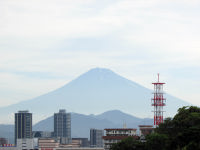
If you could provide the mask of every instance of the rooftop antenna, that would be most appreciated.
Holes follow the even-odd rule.
[[[126,122],[123,123],[123,128],[127,128]]]

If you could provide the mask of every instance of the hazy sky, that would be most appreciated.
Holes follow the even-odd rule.
[[[168,0],[164,1],[160,0],[16,0],[0,0],[0,106],[4,106],[28,99],[33,98],[62,86],[78,76],[92,68],[99,67],[108,68],[121,75],[148,88],[154,88],[150,83],[157,80],[157,73],[160,72],[160,79],[167,83],[165,87],[165,91],[173,95],[199,106],[200,96],[200,0]]]

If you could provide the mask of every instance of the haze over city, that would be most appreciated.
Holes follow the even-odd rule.
[[[195,105],[199,105],[198,100],[200,96],[200,27],[200,9],[199,11],[200,2],[196,0],[192,1],[176,0],[178,1],[140,0],[103,0],[99,1],[95,0],[56,0],[32,0],[28,1],[22,0],[17,1],[13,0],[0,0],[0,67],[0,107],[5,106],[36,97],[61,87],[85,72],[96,67],[108,68],[119,74],[148,88],[153,90],[152,82],[157,81],[157,73],[160,73],[160,80],[167,83],[165,87],[165,91],[176,97],[180,98]]]

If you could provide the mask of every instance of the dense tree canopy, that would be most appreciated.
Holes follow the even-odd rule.
[[[190,106],[179,108],[178,113],[173,117],[175,118],[166,118],[164,122],[165,123],[160,124],[159,127],[155,129],[154,133],[151,134],[146,137],[146,141],[147,142],[143,143],[139,141],[135,141],[133,138],[123,140],[120,142],[112,146],[111,150],[200,150],[200,108],[195,106]]]
[[[162,125],[161,123],[158,128],[156,128],[155,132],[159,134],[163,134],[167,136],[168,145],[167,146],[168,149],[188,149],[192,147],[195,147],[195,150],[200,149],[200,108],[193,106],[189,106],[191,107],[183,107],[179,109],[177,114],[175,115],[173,119],[167,118]]]
[[[146,137],[147,139],[145,145],[146,149],[149,150],[164,150],[166,149],[168,137],[165,135],[163,134],[153,133]]]
[[[144,150],[144,143],[140,142],[141,141],[136,140],[132,137],[128,137],[128,138],[122,140],[121,142],[113,144],[110,149],[111,150]]]

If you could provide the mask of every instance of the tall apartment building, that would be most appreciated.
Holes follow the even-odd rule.
[[[55,113],[54,116],[54,137],[55,137],[60,140],[60,143],[65,144],[69,144],[71,141],[71,114],[69,113],[65,113],[67,112],[63,109],[62,109],[58,111],[60,112],[59,113]]]
[[[103,147],[103,141],[102,137],[104,136],[104,130],[94,129],[90,129],[90,147]]]
[[[15,144],[17,143],[17,139],[21,139],[32,138],[32,113],[30,113],[27,111],[18,111],[18,113],[15,113]]]

